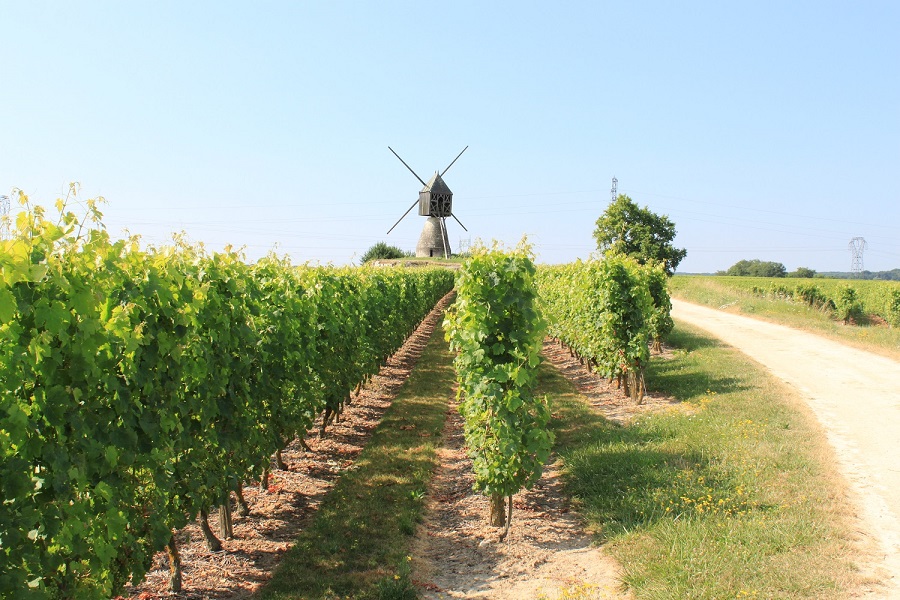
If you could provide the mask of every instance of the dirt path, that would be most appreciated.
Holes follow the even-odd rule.
[[[498,529],[488,526],[488,499],[473,490],[472,464],[464,449],[463,422],[454,402],[448,410],[444,434],[444,447],[439,450],[440,466],[431,486],[427,513],[413,544],[414,580],[424,598],[431,600],[455,598],[506,600],[571,597],[608,600],[628,597],[620,593],[619,568],[613,559],[592,544],[592,538],[585,533],[577,516],[571,512],[563,492],[558,463],[548,464],[541,479],[532,489],[515,494],[512,527],[506,540],[498,542]]]
[[[835,449],[842,470],[854,490],[861,517],[871,536],[881,545],[888,598],[900,598],[900,362],[843,345],[810,333],[673,299],[673,319],[700,327],[759,362],[776,376],[799,390],[826,430],[829,441]]]

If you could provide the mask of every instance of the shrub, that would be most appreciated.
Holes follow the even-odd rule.
[[[475,248],[472,257],[465,261],[456,278],[457,297],[444,322],[451,350],[458,353],[454,361],[459,385],[460,411],[465,419],[465,438],[469,453],[473,460],[474,488],[491,498],[491,523],[496,526],[508,525],[512,509],[512,496],[522,488],[531,488],[541,475],[543,465],[549,458],[553,435],[546,427],[551,413],[546,399],[534,396],[545,324],[537,306],[536,270],[530,248],[524,241],[514,250]]]
[[[886,313],[887,319],[891,327],[900,327],[900,290],[893,290],[890,297],[887,302]]]
[[[368,249],[362,256],[361,261],[363,264],[372,260],[383,259],[398,259],[412,255],[395,246],[391,246],[383,242],[378,242]]]
[[[857,322],[861,320],[863,316],[863,311],[861,303],[854,288],[849,286],[841,288],[835,303],[838,318],[842,320],[844,323]]]
[[[782,263],[767,261],[762,261],[757,259],[739,261],[730,267],[724,274],[731,276],[773,277],[785,277],[786,273],[786,269]]]
[[[816,275],[816,271],[805,267],[798,267],[795,271],[787,274],[788,277],[795,278],[814,278]]]
[[[823,290],[814,284],[799,284],[795,291],[795,298],[798,298],[810,307],[822,310],[834,308],[834,304],[827,296]]]

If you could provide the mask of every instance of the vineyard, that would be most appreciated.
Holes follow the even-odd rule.
[[[177,531],[196,520],[210,552],[227,552],[208,521],[211,510],[219,515],[218,536],[230,536],[232,504],[245,515],[244,485],[268,487],[272,467],[283,468],[281,452],[290,444],[317,460],[303,440],[327,435],[357,395],[441,299],[455,288],[457,296],[443,323],[453,357],[431,343],[431,355],[445,365],[418,366],[414,380],[449,386],[453,371],[475,490],[488,497],[490,523],[504,540],[512,527],[514,495],[537,486],[553,450],[573,466],[571,486],[583,501],[594,529],[621,528],[623,536],[653,527],[671,514],[671,526],[686,527],[710,517],[758,531],[751,517],[774,509],[743,497],[768,459],[759,458],[753,472],[728,466],[756,447],[731,438],[734,423],[754,423],[761,431],[774,416],[740,420],[737,412],[693,422],[678,411],[626,428],[611,425],[557,381],[552,393],[540,392],[549,379],[541,348],[551,344],[557,365],[564,354],[591,377],[624,390],[636,409],[652,384],[672,373],[650,360],[651,349],[674,332],[665,270],[620,256],[559,266],[537,267],[526,243],[514,249],[476,247],[457,273],[444,269],[298,267],[274,255],[250,265],[236,251],[212,252],[180,240],[169,246],[142,248],[137,239],[113,240],[104,230],[93,206],[82,220],[60,204],[58,222],[30,206],[17,220],[15,237],[2,243],[0,290],[0,439],[3,498],[0,508],[0,597],[107,599],[142,581],[157,553],[167,553],[171,591],[182,587]],[[432,389],[426,418],[420,398],[404,398],[405,414],[393,414],[382,421],[402,443],[404,462],[385,459],[389,444],[381,437],[323,505],[330,521],[309,525],[285,560],[313,559],[290,573],[310,573],[323,590],[339,579],[384,570],[372,557],[403,557],[402,541],[361,559],[356,575],[340,571],[351,552],[340,541],[359,535],[352,527],[373,525],[365,547],[379,546],[371,505],[382,501],[387,512],[404,513],[398,529],[410,536],[433,467],[427,466],[443,417],[444,387]],[[684,350],[674,389],[680,400],[698,399],[701,412],[732,391],[703,374],[692,384],[692,365]],[[718,437],[728,442],[722,462],[694,458],[695,447]],[[700,437],[691,429],[683,456],[675,433],[651,436],[656,425],[673,433],[682,427],[715,427]],[[288,598],[300,583],[276,572],[269,595]],[[765,434],[781,449],[802,423]],[[659,443],[659,450],[635,460],[619,450]],[[391,463],[411,471],[408,483],[388,470]],[[412,585],[398,574],[386,578],[388,585]],[[603,460],[585,466],[593,453],[607,453]],[[692,504],[704,494],[719,505]],[[783,476],[783,464],[774,460],[773,477]],[[807,519],[813,508],[804,505],[795,512]],[[708,477],[725,492],[703,487]],[[769,403],[753,402],[753,410],[769,410]],[[376,491],[367,491],[367,477],[377,480]],[[734,553],[725,541],[721,556]],[[353,519],[334,517],[353,510]]]
[[[4,501],[0,506],[0,538],[4,560],[0,564],[0,596],[32,590],[34,597],[107,598],[118,593],[126,582],[141,580],[154,553],[166,547],[171,559],[173,589],[180,587],[178,551],[171,531],[199,515],[211,550],[220,545],[205,520],[211,507],[229,504],[230,493],[240,494],[244,481],[266,479],[270,461],[292,438],[305,435],[317,414],[324,413],[323,428],[340,413],[352,390],[371,377],[453,284],[453,274],[445,270],[296,268],[273,256],[248,266],[236,252],[211,253],[185,243],[141,250],[136,240],[112,241],[102,228],[80,222],[68,211],[54,224],[37,208],[20,215],[15,239],[4,243],[0,292],[0,379],[3,391],[0,425]]]
[[[39,206],[20,214],[15,238],[3,244],[0,304],[3,398],[2,530],[4,560],[0,572],[0,590],[33,590],[35,597],[107,597],[142,578],[155,552],[166,549],[172,566],[171,588],[180,589],[179,553],[172,532],[198,516],[210,550],[222,547],[207,522],[209,511],[222,505],[221,531],[228,532],[231,494],[246,512],[241,486],[254,479],[266,484],[271,461],[281,462],[280,452],[292,439],[305,436],[320,413],[322,433],[350,399],[351,391],[372,376],[454,283],[450,270],[295,267],[273,255],[250,266],[235,252],[211,253],[182,241],[171,246],[142,249],[136,239],[113,241],[103,229],[94,206],[82,221],[60,204],[60,220],[51,222]],[[504,524],[503,500],[536,481],[551,449],[547,400],[532,395],[544,329],[537,302],[536,270],[527,247],[511,251],[479,251],[465,266],[456,283],[460,295],[447,319],[459,380],[468,444],[475,458],[476,486],[498,503],[494,519]],[[566,277],[612,284],[602,309],[619,306],[616,318],[627,318],[622,307],[638,297],[642,311],[653,307],[646,280],[629,265],[614,263],[617,270],[605,279],[592,279],[597,265],[553,273],[555,284],[567,287]],[[612,375],[640,368],[651,320],[631,312],[636,324],[597,354]],[[612,357],[630,348],[623,361]]]
[[[672,330],[671,305],[666,285],[667,278],[661,266],[642,266],[627,257],[615,256],[602,260],[541,269],[538,282],[543,312],[550,323],[548,334],[566,345],[583,361],[609,379],[615,378],[636,402],[640,402],[646,388],[644,370],[649,357],[649,342],[658,348],[661,338]]]
[[[900,282],[891,281],[823,279],[800,279],[712,276],[683,276],[673,278],[670,283],[673,292],[678,293],[693,289],[692,295],[699,295],[695,300],[704,303],[702,290],[706,290],[708,297],[718,296],[724,292],[730,292],[733,297],[758,297],[789,301],[831,314],[840,320],[863,320],[872,316],[882,320],[894,327],[900,327]]]

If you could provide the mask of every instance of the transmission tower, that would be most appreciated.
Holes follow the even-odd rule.
[[[617,193],[617,185],[618,181],[616,177],[612,177],[611,198],[611,203],[614,203],[617,199],[618,194]]]
[[[8,217],[10,209],[10,204],[9,197],[5,195],[0,195],[0,240],[10,239]]]
[[[855,237],[850,240],[848,247],[851,252],[851,274],[855,277],[860,277],[864,269],[863,256],[863,252],[867,247],[867,243],[863,237]]]

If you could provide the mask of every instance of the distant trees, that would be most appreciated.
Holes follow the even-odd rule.
[[[406,257],[412,254],[405,252],[398,247],[389,245],[384,242],[377,242],[364,253],[361,260],[363,264],[372,260],[383,259],[397,259]]]
[[[770,277],[785,277],[787,273],[785,266],[780,262],[761,261],[756,258],[751,260],[740,260],[724,272],[719,272],[719,274],[735,276]]]
[[[849,278],[869,280],[887,280],[900,281],[900,268],[896,268],[889,271],[863,271],[861,274],[845,272],[826,273],[820,274],[821,276],[844,279]]]
[[[816,271],[805,267],[798,267],[796,270],[788,274],[787,276],[793,278],[812,278],[816,277]]]
[[[658,215],[650,211],[648,207],[640,208],[628,195],[619,195],[616,201],[610,204],[606,210],[597,221],[594,234],[599,250],[605,254],[620,254],[634,258],[640,264],[655,262],[662,263],[667,274],[671,276],[688,252],[684,249],[675,248],[672,243],[676,234],[674,223],[665,215]]]
[[[782,263],[774,262],[765,262],[758,260],[740,260],[725,271],[717,271],[716,275],[768,277],[808,278],[825,279],[856,279],[871,280],[900,281],[900,267],[889,271],[865,271],[861,273],[839,272],[821,272],[805,267],[798,267],[794,272],[786,273]]]

